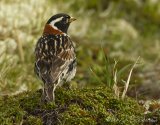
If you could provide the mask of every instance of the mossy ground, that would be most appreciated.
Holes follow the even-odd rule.
[[[33,71],[34,63],[34,47],[43,30],[45,23],[50,17],[56,13],[63,12],[70,14],[78,19],[69,29],[69,34],[76,44],[77,61],[78,63],[77,67],[78,71],[74,80],[75,85],[79,88],[88,87],[95,87],[104,85],[100,82],[98,82],[94,75],[89,71],[92,67],[103,83],[107,83],[105,76],[107,76],[103,71],[105,67],[105,62],[102,55],[101,46],[103,47],[105,54],[112,58],[112,60],[120,60],[117,68],[120,68],[135,60],[139,56],[141,56],[142,62],[142,66],[137,69],[132,76],[130,88],[127,94],[137,98],[143,97],[141,98],[159,99],[160,87],[159,82],[160,70],[160,56],[159,52],[160,48],[160,15],[159,11],[160,5],[160,1],[156,0],[88,0],[90,1],[83,0],[69,1],[59,0],[57,3],[57,0],[29,0],[25,1],[19,0],[0,0],[0,51],[0,95],[13,94],[26,90],[38,90],[41,86],[39,82],[36,78]],[[56,105],[52,104],[45,105],[40,103],[40,92],[27,92],[11,97],[0,97],[0,124],[40,124],[47,123],[51,119],[55,121],[53,123],[66,124],[103,124],[130,124],[138,124],[143,119],[140,114],[144,111],[139,110],[139,106],[134,101],[127,99],[123,101],[119,100],[106,89],[96,89],[88,89],[64,91],[63,89],[57,90]],[[147,114],[145,117],[151,121],[160,121],[160,110],[155,111]],[[127,71],[121,81],[128,75]]]
[[[111,90],[103,87],[98,88],[90,89],[81,89],[67,90],[63,88],[57,89],[56,94],[56,100],[54,105],[53,103],[47,104],[42,104],[40,100],[41,95],[41,91],[31,92],[25,92],[15,96],[8,97],[6,96],[0,99],[0,122],[2,125],[7,124],[7,125],[18,124],[33,124],[38,125],[45,124],[49,125],[54,124],[62,124],[69,125],[73,124],[76,125],[92,125],[96,124],[103,125],[109,124],[114,125],[127,125],[131,124],[134,125],[138,125],[142,123],[143,119],[143,113],[144,111],[142,107],[137,104],[134,100],[127,98],[124,100],[119,99],[113,95]]]
[[[156,99],[160,98],[159,94],[160,90],[159,84],[160,68],[160,56],[159,52],[160,48],[160,17],[159,9],[160,7],[160,1],[156,0],[87,0],[78,0],[74,1],[66,0],[44,0],[29,0],[25,1],[21,0],[0,0],[0,49],[0,95],[13,94],[26,90],[37,90],[42,86],[34,74],[34,51],[36,42],[41,35],[45,24],[51,16],[57,13],[64,12],[78,19],[70,27],[68,33],[76,44],[77,66],[77,73],[74,81],[78,87],[94,87],[102,84],[98,82],[89,69],[94,67],[94,72],[98,75],[103,83],[107,83],[106,78],[107,75],[103,73],[105,62],[102,55],[101,45],[104,50],[105,54],[113,60],[119,61],[118,66],[120,69],[125,65],[132,63],[141,55],[141,64],[138,68],[137,72],[134,71],[131,81],[130,89],[134,91],[128,91],[129,94],[137,98],[144,96]],[[128,71],[123,75],[128,77]],[[121,81],[126,79],[122,77],[120,81]]]

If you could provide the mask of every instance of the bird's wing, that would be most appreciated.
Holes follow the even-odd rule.
[[[36,58],[35,69],[36,73],[42,78],[43,82],[48,83],[53,83],[57,81],[60,75],[63,71],[71,62],[75,60],[76,57],[75,56],[74,48],[72,44],[72,42],[68,36],[60,35],[56,36],[47,36],[40,38],[37,44],[35,51]]]

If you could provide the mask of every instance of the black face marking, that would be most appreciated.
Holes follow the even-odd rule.
[[[55,27],[65,33],[67,33],[68,28],[70,24],[69,20],[71,17],[69,15],[62,13],[58,14],[57,14],[53,16],[48,20],[47,24],[51,24],[54,28]]]
[[[55,23],[54,25],[63,32],[66,33],[67,33],[68,28],[70,24],[67,20],[69,19],[63,18],[62,19],[62,20]]]
[[[48,20],[47,24],[50,24],[52,21],[62,17],[69,18],[70,18],[70,16],[64,13],[59,13],[61,14],[57,14],[53,16]]]

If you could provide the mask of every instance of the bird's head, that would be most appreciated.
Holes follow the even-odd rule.
[[[71,22],[75,21],[76,19],[68,15],[69,14],[59,13],[61,14],[57,14],[51,17],[47,22],[45,28],[47,25],[47,28],[52,28],[52,30],[54,30],[58,32],[59,31],[65,33],[67,33],[67,31]],[[51,29],[50,30],[51,32]]]

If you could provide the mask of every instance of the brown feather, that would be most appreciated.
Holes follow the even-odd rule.
[[[73,58],[74,54],[74,52],[70,50],[66,50],[68,51],[63,51],[62,53],[58,54],[58,58],[59,57],[64,60],[69,60]]]
[[[54,29],[53,27],[48,24],[46,24],[44,29],[43,34],[62,34],[64,33],[59,30]]]
[[[38,63],[36,63],[36,67],[35,71],[36,71],[38,75],[39,73],[39,77],[41,77],[45,83],[54,83],[59,77],[66,67],[76,58],[75,55],[74,49],[71,43],[73,41],[69,40],[71,39],[65,38],[63,42],[62,41],[59,45],[57,44],[49,44],[54,46],[49,46],[48,42],[60,42],[55,39],[54,40],[51,38],[46,36],[49,36],[46,34],[41,38],[40,38],[39,42],[37,45],[35,53],[36,57],[36,59]],[[69,37],[67,36],[60,36],[63,37]],[[38,65],[40,63],[44,65]],[[47,45],[47,49],[45,46]],[[41,46],[38,45],[41,44]],[[51,48],[52,47],[52,49],[48,49]],[[46,73],[46,74],[43,73],[47,72]],[[54,36],[52,37],[54,38]],[[47,43],[46,42],[47,40]],[[52,53],[54,54],[51,54]]]

